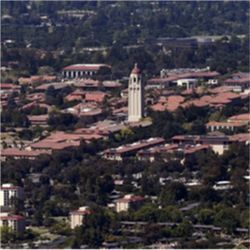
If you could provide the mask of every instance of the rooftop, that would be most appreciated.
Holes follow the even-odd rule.
[[[111,66],[106,64],[74,64],[63,68],[63,70],[71,70],[88,71],[94,71],[98,70],[102,67],[106,67],[111,68]]]

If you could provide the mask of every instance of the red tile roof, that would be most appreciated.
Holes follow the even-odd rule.
[[[140,69],[138,67],[137,63],[135,63],[134,67],[131,72],[131,74],[140,74]]]
[[[49,119],[49,115],[47,114],[43,114],[45,115],[31,115],[27,116],[29,120],[31,123],[38,122],[42,122],[47,123],[48,119]]]
[[[150,138],[150,139],[138,141],[134,143],[130,144],[128,144],[121,146],[117,148],[108,149],[104,151],[104,155],[106,153],[112,153],[121,154],[129,152],[131,152],[142,149],[148,147],[163,143],[165,140],[162,138]]]
[[[70,147],[75,147],[80,146],[80,141],[64,142],[55,142],[48,140],[44,139],[46,140],[42,140],[36,143],[34,143],[30,145],[32,149],[39,149],[56,150],[61,150]]]
[[[106,64],[73,64],[75,65],[70,65],[66,67],[63,68],[63,70],[70,70],[87,71],[96,71],[100,69],[102,67],[106,67],[111,68],[111,66]]]
[[[250,140],[250,134],[248,133],[240,133],[242,134],[237,134],[230,136],[229,137],[231,141],[238,142],[249,142]]]
[[[215,93],[213,94],[228,92],[232,91],[234,88],[235,87],[229,86],[222,86],[214,88],[209,88],[208,91],[210,93]]]
[[[91,214],[91,211],[88,209],[81,211],[83,210],[78,209],[78,210],[71,211],[70,214],[73,215],[87,215]]]
[[[0,89],[4,90],[15,89],[20,89],[21,86],[15,84],[9,83],[0,83]]]
[[[4,216],[0,215],[0,220],[13,220],[14,221],[25,220],[25,217],[18,215],[6,215],[8,216],[2,215]]]
[[[7,149],[2,149],[1,152],[1,156],[6,157],[12,156],[13,157],[28,157],[26,158],[32,157],[36,157],[43,154],[47,154],[49,152],[41,150],[37,151],[19,150],[21,149],[13,148],[5,148]]]
[[[250,83],[250,73],[246,73],[241,72],[237,73],[236,73],[232,75],[232,78],[227,79],[223,82],[228,83],[234,83],[241,84]]]
[[[163,111],[167,110],[172,111],[176,110],[181,104],[184,100],[184,98],[182,96],[178,95],[172,95],[174,96],[169,96],[167,97],[161,96],[158,102],[158,103],[155,104],[151,106],[152,109],[156,111]]]
[[[119,88],[123,85],[121,83],[114,81],[104,81],[103,84],[104,87],[109,88]]]
[[[21,187],[12,185],[10,186],[5,186],[1,185],[0,188],[0,190],[17,190]]]
[[[250,122],[250,113],[243,113],[245,114],[241,114],[229,117],[228,119],[229,121],[240,122]]]
[[[104,99],[107,95],[107,94],[103,92],[99,92],[95,91],[96,92],[86,92],[85,99],[87,101],[102,102],[104,101]]]
[[[145,200],[145,198],[141,196],[131,195],[132,196],[125,195],[123,198],[119,199],[116,200],[116,202],[130,203],[130,202],[134,203],[132,202],[140,202]]]

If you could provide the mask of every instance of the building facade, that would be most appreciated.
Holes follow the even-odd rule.
[[[1,213],[0,216],[0,227],[6,226],[7,227],[8,227],[16,233],[20,234],[24,234],[23,233],[25,229],[25,218],[22,216],[18,215],[14,215],[7,213]]]
[[[71,229],[73,229],[77,227],[77,226],[81,226],[83,223],[84,218],[88,215],[90,214],[90,210],[89,207],[83,206],[85,207],[81,207],[77,210],[73,211],[70,212],[70,225]]]
[[[136,63],[130,75],[128,90],[128,121],[131,122],[138,122],[143,118],[144,114],[144,87],[142,83],[141,74],[139,69]]]
[[[0,190],[0,206],[9,207],[13,206],[13,199],[15,198],[23,200],[24,196],[23,188],[18,186],[14,186],[13,184],[8,183],[6,184],[2,184]]]
[[[132,209],[136,209],[140,207],[143,203],[144,201],[144,197],[140,196],[138,196],[131,194],[127,194],[122,198],[115,201],[115,209],[117,213],[123,212],[127,212],[128,210],[132,208]]]

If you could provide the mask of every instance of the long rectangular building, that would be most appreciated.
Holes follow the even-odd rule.
[[[135,156],[138,151],[144,149],[145,149],[158,145],[162,144],[166,141],[162,138],[150,138],[146,140],[143,140],[129,144],[123,145],[117,148],[113,148],[105,150],[102,154],[104,159],[115,160],[120,161],[127,157],[134,156]]]
[[[111,70],[111,66],[110,65],[102,64],[73,64],[75,65],[70,65],[62,69],[62,77],[65,78],[69,79],[80,78],[87,78],[97,74],[102,68],[105,70]]]

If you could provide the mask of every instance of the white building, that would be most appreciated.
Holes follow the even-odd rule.
[[[134,208],[135,209],[139,207],[143,203],[144,199],[142,196],[136,196],[132,194],[127,194],[122,198],[115,201],[115,206],[116,212],[120,213],[121,212],[127,212],[130,208]]]
[[[15,232],[19,234],[22,234],[24,232],[25,228],[25,218],[22,216],[18,215],[14,215],[7,213],[1,213],[0,216],[0,227],[6,226],[13,230]]]
[[[144,87],[142,83],[141,74],[139,69],[136,63],[130,75],[129,81],[128,92],[128,121],[131,122],[138,122],[144,115]]]
[[[14,186],[13,184],[7,183],[6,184],[2,184],[0,190],[0,206],[12,206],[13,204],[13,199],[15,198],[23,200],[24,199],[24,195],[23,188],[18,186]]]
[[[186,87],[187,90],[196,86],[198,82],[198,79],[191,78],[188,78],[184,79],[179,79],[175,82],[177,82],[177,86],[184,87]]]
[[[213,189],[218,190],[226,190],[231,189],[233,188],[233,184],[232,186],[230,181],[219,181],[214,184],[216,185],[213,185]]]
[[[91,213],[89,207],[85,206],[84,207],[80,207],[78,210],[72,211],[70,213],[70,225],[71,229],[73,229],[78,226],[82,225],[83,223],[84,218]]]

